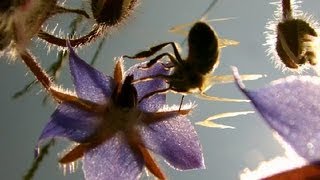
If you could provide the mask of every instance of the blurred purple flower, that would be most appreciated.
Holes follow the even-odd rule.
[[[286,78],[280,79],[273,82],[267,86],[253,91],[245,89],[242,83],[236,68],[234,68],[234,75],[238,86],[241,90],[252,102],[256,109],[270,126],[274,130],[287,142],[288,142],[297,153],[308,161],[313,162],[320,160],[320,81],[320,77],[304,76],[290,76]]]
[[[137,100],[144,96],[147,93],[163,88],[166,84],[161,80],[154,80],[146,82],[141,82],[133,86],[132,83],[133,78],[139,78],[161,73],[162,74],[167,73],[161,64],[158,64],[146,71],[137,69],[137,64],[126,72],[127,76],[123,76],[122,69],[122,60],[117,61],[114,74],[114,78],[107,76],[93,68],[75,54],[72,48],[70,48],[70,68],[74,83],[76,92],[79,98],[85,103],[86,101],[97,104],[96,108],[87,109],[65,102],[61,103],[52,115],[50,121],[45,127],[39,139],[38,145],[45,139],[59,137],[66,138],[79,144],[66,154],[59,162],[63,164],[71,163],[79,158],[83,157],[83,170],[86,179],[94,180],[109,179],[138,179],[141,175],[144,166],[157,177],[161,179],[165,178],[149,151],[160,155],[174,168],[181,170],[204,168],[204,161],[200,143],[196,131],[186,116],[189,112],[191,107],[180,110],[173,110],[165,106],[165,95],[161,94],[156,95],[138,102]]]

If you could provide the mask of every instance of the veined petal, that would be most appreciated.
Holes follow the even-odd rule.
[[[238,86],[251,101],[259,113],[261,114],[265,121],[291,145],[299,155],[310,161],[315,161],[320,159],[320,92],[318,91],[320,88],[320,77],[304,76],[290,76],[286,78],[280,79],[263,88],[252,91],[244,89],[244,85],[242,83],[236,70],[234,70],[234,74],[237,81]]]
[[[142,138],[144,139],[146,147],[156,153],[160,155],[171,165],[175,168],[180,170],[197,169],[205,167],[204,162],[202,151],[198,136],[193,126],[189,120],[185,116],[177,114],[177,115],[170,118],[160,122],[151,124],[147,126],[143,126],[141,129]]]
[[[132,151],[124,138],[123,134],[117,134],[109,140],[93,149],[87,152],[84,158],[83,163],[83,167],[85,179],[92,180],[116,180],[121,179],[134,180],[139,178],[142,172],[143,164],[143,158]]]
[[[105,75],[101,72],[92,67],[79,57],[69,45],[70,57],[70,68],[77,95],[81,98],[92,101],[96,103],[102,103],[106,102],[111,95],[115,85],[114,80],[109,76]]]
[[[85,142],[90,135],[92,135],[100,124],[101,120],[96,114],[92,112],[88,112],[80,109],[70,104],[64,103],[60,105],[52,115],[50,121],[46,125],[41,134],[38,143],[45,139],[59,137],[66,138],[73,141],[78,142]]]
[[[138,67],[141,66],[145,66],[145,63],[141,63],[143,64],[139,64],[132,66],[127,72],[126,70],[126,75],[134,74],[134,79],[137,79],[151,76],[161,74],[168,75],[169,71],[165,69],[161,63],[157,63],[151,67],[146,70],[139,69]],[[138,101],[142,97],[148,93],[161,89],[163,89],[167,86],[164,80],[160,79],[153,79],[153,80],[142,82],[136,83],[135,86],[137,90],[138,94]],[[166,96],[163,94],[157,94],[143,100],[139,105],[139,108],[144,111],[153,112],[157,111],[160,108],[164,105],[166,100]]]

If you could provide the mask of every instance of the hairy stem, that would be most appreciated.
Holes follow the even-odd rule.
[[[48,74],[42,69],[40,65],[29,52],[26,51],[28,50],[25,50],[20,53],[20,57],[21,57],[23,61],[30,70],[35,76],[37,80],[41,83],[48,92],[53,83],[50,78]]]
[[[291,19],[292,17],[292,11],[291,4],[291,0],[282,0],[282,13],[283,13],[282,15],[284,20]]]

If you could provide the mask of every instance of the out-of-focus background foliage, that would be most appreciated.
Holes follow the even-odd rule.
[[[15,62],[9,61],[5,56],[0,59],[1,84],[0,103],[1,108],[0,133],[0,156],[1,164],[0,169],[1,179],[20,179],[32,163],[34,147],[40,132],[57,105],[50,100],[45,107],[41,104],[45,93],[37,86],[24,96],[16,100],[11,99],[12,95],[34,79],[33,75],[29,73],[24,64],[19,60]],[[207,169],[183,172],[174,170],[163,163],[162,167],[170,179],[222,179],[226,180],[239,178],[239,173],[246,167],[255,168],[259,162],[283,154],[283,150],[272,136],[272,132],[257,114],[223,119],[218,122],[236,127],[236,129],[214,129],[196,126],[199,135],[201,140]],[[240,1],[228,0],[219,0],[207,15],[209,19],[215,18],[236,17],[232,20],[210,23],[220,36],[240,41],[240,45],[235,47],[227,47],[222,50],[220,66],[214,74],[231,74],[230,65],[238,66],[240,73],[256,73],[267,74],[268,77],[257,81],[245,83],[248,88],[257,88],[273,80],[291,74],[289,73],[284,74],[279,70],[274,68],[274,64],[266,57],[265,37],[264,31],[266,22],[273,17],[273,12],[277,6],[268,4],[272,1],[244,0]],[[114,58],[125,54],[132,55],[139,51],[162,42],[171,41],[180,42],[185,38],[179,35],[167,32],[173,26],[197,20],[213,0],[141,0],[139,7],[131,19],[108,37],[105,42],[98,57],[95,67],[107,74],[112,74]],[[64,175],[57,162],[57,154],[68,146],[68,141],[59,140],[44,161],[34,179],[83,179],[83,175],[80,162],[74,173]],[[193,112],[190,118],[192,122],[200,121],[214,114],[233,111],[253,110],[249,103],[230,103],[206,101],[187,96],[184,102],[195,101],[198,106]],[[55,48],[48,53],[42,42],[36,41],[30,45],[31,51],[37,56],[43,66],[47,67],[57,59],[57,52]],[[243,98],[242,94],[237,90],[234,84],[219,86],[215,86],[207,93],[218,96],[233,98]],[[69,19],[76,16],[66,15],[54,17],[50,22],[49,28],[53,28],[59,22],[58,28],[66,33]],[[315,18],[320,17],[320,13],[317,8],[320,2],[314,0],[303,1],[301,10],[313,14]],[[90,62],[97,47],[98,42],[87,47],[78,49],[79,55]],[[65,87],[72,88],[67,61],[58,82]],[[179,95],[168,95],[169,102],[178,104],[180,99]],[[126,61],[127,68],[138,61]],[[80,4],[77,0],[66,3],[70,5]],[[185,56],[188,49],[183,47]],[[85,6],[89,7],[89,1]]]

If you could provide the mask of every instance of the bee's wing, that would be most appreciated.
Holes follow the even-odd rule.
[[[233,75],[222,75],[220,76],[210,76],[209,79],[209,83],[212,84],[220,84],[231,83],[235,81]],[[266,75],[260,74],[249,74],[245,75],[242,75],[240,76],[242,80],[255,80],[259,79],[263,77],[266,77]]]
[[[204,79],[202,90],[199,94],[197,94],[198,97],[203,99],[217,101],[221,101],[238,102],[242,102],[245,100],[233,99],[223,98],[211,96],[209,96],[204,93],[214,85],[219,84],[233,83],[235,80],[233,76],[234,75],[226,75],[216,76],[209,74],[207,74]],[[241,79],[244,80],[255,80],[266,76],[267,75],[257,74],[249,74],[245,75],[241,75]]]
[[[200,94],[195,94],[198,98],[206,100],[218,101],[229,102],[250,102],[250,100],[242,99],[241,99],[225,98],[213,96],[210,96],[204,93],[198,93]]]
[[[213,128],[228,129],[226,128],[233,129],[235,128],[232,126],[225,125],[212,122],[213,121],[200,121],[195,123],[196,125],[208,127]]]
[[[218,114],[212,116],[202,121],[197,122],[194,124],[207,127],[216,128],[220,128],[224,129],[226,128],[230,128],[234,129],[234,127],[221,124],[219,124],[212,121],[220,118],[233,117],[240,115],[244,115],[252,113],[254,113],[254,111],[240,111],[238,112],[230,112]]]
[[[239,44],[239,42],[234,40],[227,39],[221,38],[220,37],[218,42],[219,44],[219,48],[223,48],[229,46],[235,46]]]
[[[237,99],[224,98],[212,96],[208,96],[208,95],[204,93],[207,90],[213,85],[218,84],[231,83],[235,81],[233,76],[232,75],[228,75],[216,76],[211,75],[204,78],[206,79],[204,85],[204,91],[201,93],[196,94],[199,98],[207,100],[219,101],[234,102],[249,102],[249,100]],[[255,74],[250,74],[246,75],[241,75],[241,79],[244,80],[255,80],[266,76],[267,75]]]
[[[187,36],[190,28],[195,22],[196,24],[196,21],[192,21],[194,22],[182,24],[174,26],[173,27],[169,29],[169,32],[179,34],[185,36]]]
[[[169,32],[179,34],[185,36],[187,36],[191,26],[192,26],[197,22],[199,21],[191,21],[193,22],[182,24],[181,24],[174,26],[169,29]],[[199,20],[207,23],[210,22],[223,21],[232,19],[236,19],[235,17],[221,18],[215,19],[211,19],[207,20],[206,17],[203,17]],[[234,42],[236,42],[235,40]]]

